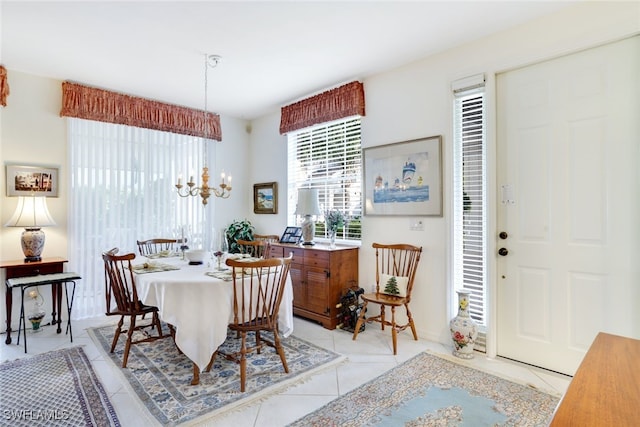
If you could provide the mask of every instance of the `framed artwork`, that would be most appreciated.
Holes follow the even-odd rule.
[[[302,227],[287,227],[284,231],[279,243],[287,243],[298,244],[302,236]]]
[[[364,163],[365,215],[443,216],[442,205],[442,136],[434,136],[425,138],[407,141],[368,148],[363,151]]]
[[[32,165],[12,165],[6,165],[7,196],[11,197],[16,196],[29,196],[33,194],[37,196],[54,197],[58,197],[58,187],[59,183],[58,174],[58,168],[53,168],[48,166]]]
[[[254,213],[259,214],[277,214],[277,182],[270,182],[268,183],[264,183],[254,184]]]

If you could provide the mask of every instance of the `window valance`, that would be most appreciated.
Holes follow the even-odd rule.
[[[365,116],[365,108],[364,89],[362,83],[355,81],[336,88],[286,106],[281,108],[281,116],[280,133],[282,134],[314,125],[355,115]]]
[[[7,76],[7,71],[4,66],[0,66],[0,105],[6,106],[6,100],[9,94],[9,88]]]
[[[222,140],[219,114],[207,112],[206,123],[204,111],[174,105],[68,82],[62,82],[62,107],[60,115],[64,116],[125,125],[157,130],[218,140]]]

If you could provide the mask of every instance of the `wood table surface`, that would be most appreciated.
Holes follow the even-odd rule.
[[[640,340],[600,332],[596,337],[572,380],[555,413],[550,426],[612,426],[619,427],[640,425]]]

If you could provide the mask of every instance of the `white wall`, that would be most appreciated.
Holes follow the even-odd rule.
[[[369,291],[374,279],[372,242],[402,242],[423,246],[423,253],[411,305],[419,336],[449,344],[448,322],[453,313],[449,267],[449,245],[452,144],[452,96],[449,84],[456,79],[483,72],[487,75],[489,167],[490,188],[495,188],[495,172],[490,165],[495,164],[495,117],[494,80],[497,73],[590,47],[640,32],[640,4],[628,2],[590,2],[576,5],[550,16],[407,65],[388,72],[364,78],[366,114],[362,122],[363,148],[435,135],[443,135],[444,217],[424,217],[424,231],[410,231],[408,217],[364,217],[362,246],[360,252],[360,285]],[[253,182],[262,180],[286,182],[286,146],[283,137],[278,134],[279,112],[253,122],[251,141],[253,163],[257,166]],[[280,231],[286,224],[286,212],[283,206],[286,188],[281,185],[278,221],[263,219],[264,215],[256,216],[255,223],[258,228],[280,226]],[[495,214],[491,212],[490,236],[495,234]],[[490,241],[489,254],[495,249]]]

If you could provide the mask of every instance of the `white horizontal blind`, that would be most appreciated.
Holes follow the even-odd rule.
[[[179,237],[184,230],[193,248],[204,244],[205,210],[202,206],[200,197],[181,198],[177,196],[174,185],[180,172],[184,177],[193,171],[197,174],[202,167],[203,139],[153,130],[72,118],[68,118],[69,166],[69,265],[83,278],[81,286],[77,287],[73,313],[76,319],[104,314],[105,307],[103,263],[101,253],[117,246],[121,254],[137,252],[136,240],[160,237]]]
[[[319,125],[288,134],[288,192],[290,196],[288,202],[288,224],[298,224],[297,218],[294,214],[297,200],[297,188],[317,188],[319,192],[319,204],[322,211],[337,209],[344,213],[348,221],[347,225],[339,232],[338,239],[351,240],[360,240],[361,233],[362,197],[361,185],[362,157],[360,122],[360,117],[353,117]],[[319,217],[315,234],[320,237],[326,237],[323,217]]]
[[[454,134],[455,141],[454,155],[454,283],[456,288],[470,291],[470,304],[469,309],[471,317],[482,326],[486,326],[486,187],[486,164],[484,87],[467,90],[458,90],[455,95]]]

